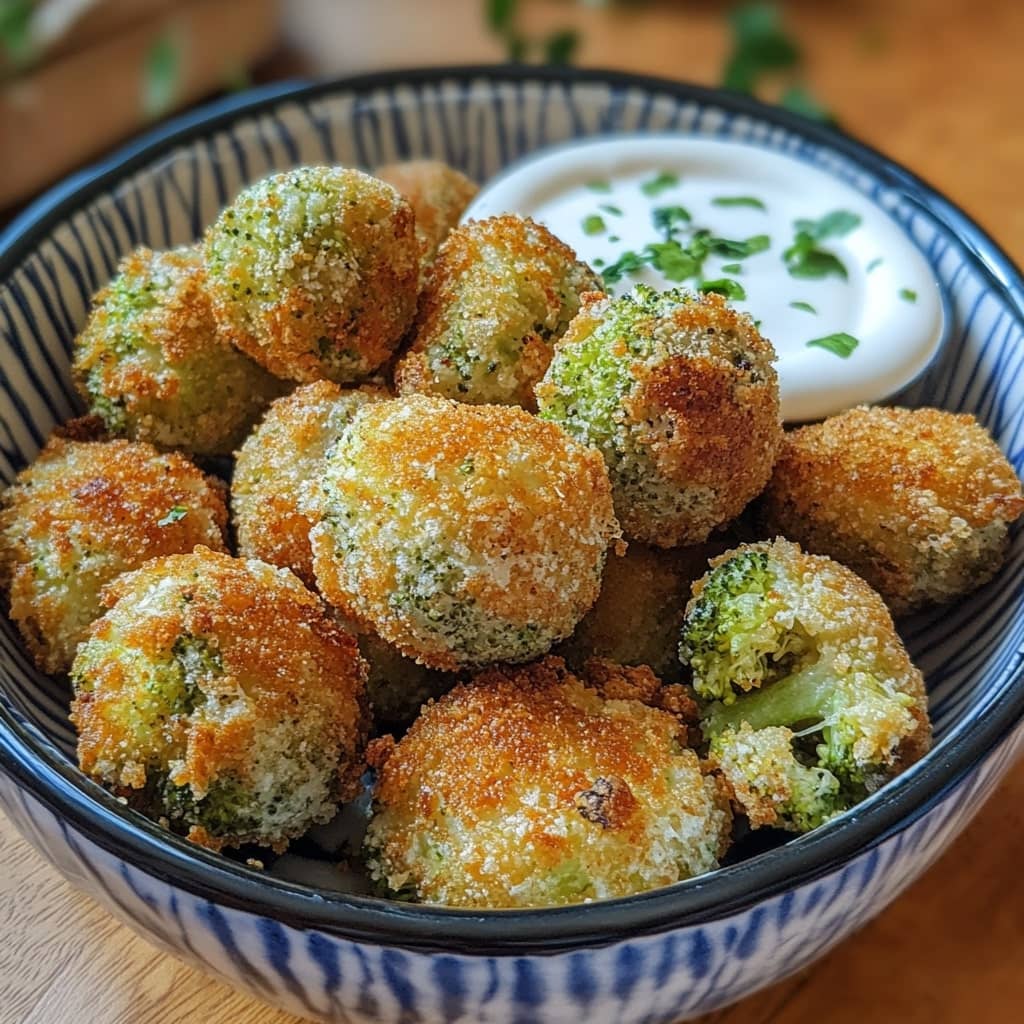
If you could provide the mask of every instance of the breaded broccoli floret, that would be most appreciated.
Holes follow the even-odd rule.
[[[102,417],[109,432],[168,448],[178,448],[197,454],[229,454],[245,435],[269,401],[281,392],[280,381],[233,347],[216,327],[207,291],[201,254],[194,248],[157,253],[141,248],[120,263],[117,276],[97,297],[86,326],[75,341],[73,372],[77,387],[93,413]]]
[[[244,190],[206,232],[204,256],[213,311],[221,330],[239,348],[279,377],[306,382],[326,378],[342,383],[365,379],[388,359],[414,316],[419,279],[419,250],[411,207],[390,185],[354,169],[327,167],[301,167],[268,177]]]
[[[761,519],[768,531],[784,534],[816,553],[838,559],[875,587],[896,615],[954,599],[988,582],[1000,568],[1008,549],[1008,528],[1024,511],[1024,497],[1017,474],[992,437],[974,417],[926,408],[860,407],[788,433],[761,503]]]
[[[444,671],[478,667],[497,661],[527,662],[570,634],[597,597],[607,548],[619,538],[607,475],[599,454],[571,440],[563,431],[512,406],[471,406],[431,396],[417,395],[363,405],[328,456],[321,482],[320,521],[309,534],[317,583],[328,602],[421,664]]]
[[[692,668],[694,690],[709,702],[702,713],[702,728],[711,753],[753,826],[770,825],[805,832],[867,797],[925,753],[931,740],[923,678],[910,661],[880,597],[851,571],[827,558],[803,553],[797,545],[781,539],[735,549],[714,562],[712,570],[696,584],[684,623],[680,658]]]
[[[612,482],[616,512],[627,538],[666,548],[704,542],[713,530],[736,517],[767,483],[782,434],[774,350],[749,317],[734,310],[718,295],[695,296],[679,289],[659,293],[641,284],[617,299],[589,294],[564,335],[536,392],[541,418],[561,424],[576,440],[597,448],[604,456]]]
[[[554,348],[580,307],[580,295],[600,288],[596,277],[571,248],[534,221],[510,214],[467,223],[454,229],[441,246],[423,291],[413,332],[414,342],[396,369],[396,385],[400,392],[437,394],[468,403],[517,404],[532,411],[536,407],[534,388],[550,364]]]
[[[481,908],[553,906],[626,895],[677,882],[715,869],[729,844],[732,820],[726,790],[689,747],[687,715],[663,710],[665,691],[648,668],[626,669],[608,662],[592,662],[580,677],[567,671],[561,659],[551,657],[523,666],[494,666],[427,706],[397,746],[382,751],[365,849],[370,876],[389,892],[415,901]]]
[[[198,843],[216,849],[253,842],[279,848],[335,813],[337,803],[358,793],[366,728],[365,669],[353,638],[334,623],[323,605],[291,572],[254,560],[235,559],[199,546],[192,553],[155,559],[112,582],[103,595],[109,611],[93,625],[89,638],[80,645],[71,673],[75,691],[71,717],[79,732],[78,754],[81,770],[137,808]]]

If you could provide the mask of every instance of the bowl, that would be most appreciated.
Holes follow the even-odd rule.
[[[901,622],[903,638],[927,677],[936,735],[935,748],[908,772],[836,822],[701,878],[629,898],[547,910],[478,912],[412,905],[291,881],[187,844],[130,811],[75,770],[66,684],[35,672],[6,619],[0,629],[0,804],[30,842],[75,884],[160,947],[292,1013],[330,1021],[562,1021],[570,1015],[593,1022],[675,1021],[722,1006],[805,966],[877,913],[934,860],[971,818],[1008,768],[1024,740],[1024,538],[1016,530],[1009,562],[995,581],[957,605]],[[906,170],[841,134],[746,98],[666,81],[599,71],[471,67],[380,74],[323,84],[277,86],[221,102],[175,121],[53,190],[9,226],[0,240],[0,476],[7,482],[35,455],[52,427],[79,410],[68,373],[68,351],[94,291],[111,278],[117,259],[139,243],[164,248],[193,240],[243,185],[272,171],[303,163],[375,164],[408,157],[437,156],[482,181],[537,147],[597,133],[673,132],[740,140],[797,157],[853,187],[887,212],[923,252],[944,294],[952,335],[939,357],[899,400],[975,412],[1022,472],[1024,460],[1024,280],[1003,252],[957,208]]]

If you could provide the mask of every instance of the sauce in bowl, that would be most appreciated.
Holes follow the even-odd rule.
[[[662,288],[677,286],[718,291],[754,317],[777,350],[783,415],[787,421],[814,420],[855,404],[882,400],[911,382],[933,359],[944,338],[945,320],[941,293],[927,261],[906,233],[876,204],[849,186],[801,160],[737,142],[670,135],[639,135],[592,139],[544,151],[518,163],[487,185],[467,210],[464,220],[511,212],[532,216],[569,244],[604,277],[608,292],[620,295],[638,281]]]

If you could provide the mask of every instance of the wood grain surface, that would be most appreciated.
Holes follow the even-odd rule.
[[[1024,82],[1024,3],[975,0],[866,0],[859,2],[808,0],[787,5],[787,20],[807,50],[807,81],[849,130],[932,181],[985,225],[1017,260],[1024,258],[1024,205],[1016,194],[1024,178],[1024,141],[1020,108]],[[885,913],[811,969],[706,1020],[718,1024],[857,1024],[882,1020],[902,1024],[1014,1024],[1024,1018],[1024,766],[1021,762],[951,850]],[[284,1024],[292,1020],[161,954],[71,888],[0,819],[0,1020],[7,1024]],[[473,0],[381,0],[342,4],[332,0],[295,0],[284,8],[287,39],[315,71],[332,74],[374,66],[498,59],[501,51],[478,26],[480,5]],[[715,83],[727,42],[721,3],[634,3],[612,10],[535,0],[526,4],[526,28],[539,31],[574,23],[584,32],[579,62]]]

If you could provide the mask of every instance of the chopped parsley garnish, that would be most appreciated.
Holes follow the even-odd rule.
[[[703,293],[717,293],[731,300],[741,300],[746,298],[746,291],[740,283],[730,278],[722,278],[701,282],[697,288]]]
[[[880,257],[876,257],[869,262],[866,267],[866,273],[871,273],[885,261]]]
[[[662,233],[668,239],[674,236],[678,230],[691,222],[692,218],[688,210],[678,204],[673,206],[657,207],[652,212],[652,219],[655,229]]]
[[[610,182],[604,179],[595,179],[586,183],[586,188],[592,191],[602,193],[610,193],[612,189]]]
[[[765,211],[766,207],[765,203],[761,200],[755,197],[749,196],[723,196],[712,199],[712,205],[720,207],[747,207]]]
[[[832,275],[848,280],[848,272],[844,263],[833,253],[820,247],[817,243],[829,238],[844,236],[860,225],[861,219],[858,215],[844,210],[835,210],[817,220],[801,219],[794,222],[795,240],[783,253],[783,259],[791,276],[804,279],[821,279]]]
[[[158,526],[162,527],[167,526],[180,521],[186,516],[189,510],[186,506],[178,505],[173,505],[158,522]]]
[[[722,266],[723,273],[734,274],[739,274],[742,270],[742,265],[738,263],[730,263]]]
[[[613,204],[607,203],[603,203],[598,206],[602,211],[615,216],[621,217],[624,214],[621,208]]]
[[[811,236],[814,241],[821,241],[831,237],[843,237],[859,226],[861,222],[861,216],[846,210],[839,209],[829,213],[818,220],[800,219],[794,222],[794,228],[799,233],[805,233]]]
[[[606,261],[599,257],[592,260],[593,266],[599,268],[604,267]]]
[[[640,188],[644,195],[651,198],[656,197],[666,190],[676,186],[679,182],[679,178],[676,174],[662,170],[654,177],[641,184]]]
[[[900,298],[907,302],[914,303],[917,299],[917,292],[908,288],[901,288],[899,292]]]
[[[794,301],[789,303],[790,308],[803,311],[817,316],[817,311],[815,307],[809,303],[804,301]]]
[[[606,225],[604,219],[599,215],[593,214],[585,217],[582,222],[582,228],[585,234],[590,235],[595,235],[604,233],[606,229]]]
[[[612,243],[617,243],[621,240],[620,236],[616,235],[609,235],[608,241]]]
[[[811,340],[806,343],[806,347],[820,347],[842,358],[848,358],[859,345],[858,339],[845,332],[838,332]]]

